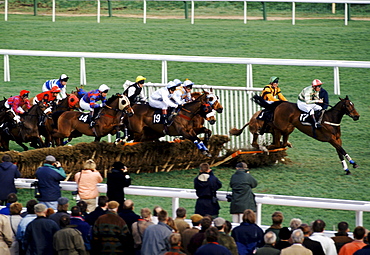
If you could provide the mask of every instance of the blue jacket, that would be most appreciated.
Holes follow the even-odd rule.
[[[77,216],[71,216],[70,221],[70,225],[72,225],[71,227],[78,229],[82,234],[82,235],[85,245],[86,250],[91,250],[91,242],[90,244],[91,237],[91,233],[92,229],[90,225],[81,217]]]
[[[237,245],[238,251],[240,255],[252,255],[254,250],[259,247],[262,247],[264,244],[264,240],[263,242],[264,235],[263,231],[258,225],[245,222],[242,222],[239,226],[234,228],[231,235],[234,239]]]
[[[57,88],[61,88],[60,89],[64,87],[64,85],[62,85],[60,80],[58,79],[53,79],[51,80],[47,80],[45,83],[47,89],[50,90],[51,90],[52,87],[57,86],[59,87]]]
[[[17,193],[17,191],[14,184],[14,178],[18,178],[22,176],[18,170],[18,167],[11,162],[3,162],[1,163],[0,164],[0,188],[1,186],[0,193],[0,200],[6,200],[8,195],[11,193]]]
[[[37,200],[46,202],[53,201],[57,201],[61,196],[61,192],[59,184],[61,180],[62,182],[65,178],[65,173],[63,169],[61,168],[57,169],[54,167],[48,164],[44,164],[43,166],[38,168],[36,172],[36,176],[38,180],[39,184],[39,190],[41,194],[41,197]],[[64,172],[64,177],[63,175]]]
[[[203,172],[199,174],[194,180],[194,187],[196,191],[196,194],[198,197],[195,208],[195,214],[199,214],[203,216],[207,214],[212,215],[218,215],[220,207],[218,202],[215,199],[216,195],[216,191],[222,187],[222,184],[216,176],[215,176],[212,171],[208,173]]]
[[[97,90],[93,90],[87,93],[83,96],[83,100],[87,103],[89,103],[91,108],[97,108],[101,106],[97,103],[97,101],[101,101],[103,105],[104,104],[106,103],[106,97],[103,97],[100,92],[99,89],[95,89]]]
[[[216,243],[208,243],[198,248],[194,255],[231,255],[231,252],[226,248]]]

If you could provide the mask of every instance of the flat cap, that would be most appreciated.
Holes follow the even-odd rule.
[[[47,157],[46,155],[45,161],[54,162],[56,161],[56,158],[54,156],[50,155],[48,155]]]
[[[214,224],[216,227],[220,227],[226,222],[225,219],[221,218],[222,217],[218,217],[214,219]]]
[[[68,198],[64,197],[59,197],[61,198],[57,198],[59,199],[57,200],[59,205],[63,205],[68,204],[69,200]]]
[[[38,203],[40,204],[36,204],[34,207],[34,209],[35,213],[39,213],[43,212],[47,210],[47,208],[44,204]]]
[[[202,218],[204,217],[199,214],[193,214],[190,218],[192,222],[199,222],[202,220],[200,219],[204,219]]]

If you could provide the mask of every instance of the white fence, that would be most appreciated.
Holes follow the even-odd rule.
[[[290,196],[267,194],[260,194],[256,194],[257,210],[257,224],[261,226],[262,205],[275,205],[314,208],[341,210],[354,211],[356,216],[356,226],[363,226],[363,212],[370,212],[370,201],[365,201],[334,199],[318,198],[306,197]],[[197,199],[197,197],[194,189],[168,188],[160,187],[138,186],[131,186],[126,188],[125,189],[125,194],[143,196],[166,197],[172,198],[172,213],[174,218],[176,217],[175,213],[177,208],[180,207],[180,199]],[[29,185],[37,179],[15,179],[16,188],[34,188]],[[60,187],[61,185],[62,190],[71,191],[75,191],[77,187],[76,183],[71,181],[62,181]],[[226,191],[218,191],[217,196],[220,201],[226,201]],[[100,193],[106,193],[106,184],[98,184],[98,189]]]
[[[292,24],[295,25],[295,2],[306,3],[330,3],[334,4],[338,3],[345,4],[344,19],[345,25],[348,25],[348,4],[370,4],[370,1],[366,0],[282,0],[284,1],[278,0],[266,0],[262,2],[285,2],[292,3]],[[249,1],[241,0],[231,0],[233,1],[244,2],[244,7],[243,11],[244,19],[244,24],[248,23],[247,22],[247,2],[261,2],[261,0],[247,0]],[[143,22],[145,25],[147,18],[147,2],[154,1],[170,1],[168,0],[143,0]],[[194,2],[199,1],[209,1],[207,0],[192,0],[191,3],[191,24],[194,24],[195,10],[194,6]],[[52,22],[55,22],[56,14],[56,0],[52,0]],[[101,7],[101,0],[97,0],[97,23],[100,23],[100,19],[101,15],[100,11]],[[5,12],[4,18],[6,22],[8,19],[8,0],[5,0],[5,7],[4,14]],[[173,1],[184,1],[182,0],[170,0]],[[226,1],[224,0],[212,0],[215,1]]]

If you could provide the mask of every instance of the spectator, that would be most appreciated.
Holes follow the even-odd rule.
[[[262,247],[257,249],[256,253],[254,254],[259,255],[278,255],[280,254],[280,250],[275,248],[274,246],[276,242],[276,235],[274,232],[270,231],[269,231],[265,233],[264,238],[265,245]]]
[[[40,203],[35,205],[34,209],[37,216],[38,217],[28,224],[24,237],[24,244],[25,250],[27,255],[52,254],[54,253],[53,248],[53,235],[60,229],[57,223],[50,219],[46,218],[46,214],[47,208],[44,204]]]
[[[201,227],[200,226],[200,222],[202,219],[204,217],[198,214],[195,214],[190,217],[192,224],[193,227],[188,229],[185,229],[181,235],[181,241],[182,239],[181,245],[183,249],[187,255],[190,255],[190,253],[187,248],[189,243],[190,243],[191,238],[197,233],[198,233]]]
[[[279,234],[280,230],[282,227],[282,225],[281,225],[284,219],[283,213],[279,211],[275,211],[272,215],[271,217],[272,219],[272,225],[267,229],[266,229],[265,233],[269,232],[270,231],[274,232],[276,236],[276,242],[280,241]]]
[[[128,247],[124,247],[126,237],[129,233],[129,230],[125,221],[121,218],[117,214],[119,203],[115,201],[110,201],[108,204],[108,212],[97,219],[94,225],[93,232],[92,254],[123,254]]]
[[[48,155],[45,159],[43,166],[39,167],[36,172],[36,176],[38,180],[39,191],[41,195],[38,199],[39,203],[43,204],[48,208],[52,208],[57,211],[57,204],[58,204],[57,200],[61,197],[60,182],[67,178],[64,170],[54,156]]]
[[[79,200],[76,204],[80,209],[81,213],[81,217],[83,217],[85,219],[88,214],[87,212],[87,208],[88,206],[86,202],[82,200],[80,202]]]
[[[107,195],[110,201],[116,201],[121,205],[123,205],[125,200],[124,187],[129,187],[131,184],[131,179],[126,166],[121,162],[115,162],[112,167],[112,168],[109,174],[108,172],[107,179]],[[120,207],[118,211],[119,212],[121,212],[122,208]]]
[[[312,224],[312,228],[313,234],[309,237],[313,240],[320,242],[326,255],[335,255],[337,254],[334,242],[330,237],[325,236],[324,232],[323,234],[326,225],[324,221],[320,219],[318,219]]]
[[[204,245],[200,247],[199,247],[195,253],[195,255],[231,255],[231,253],[228,249],[223,246],[219,245],[217,241],[218,241],[219,232],[216,227],[211,227],[206,230],[205,234],[205,238],[207,242],[208,243]]]
[[[57,255],[74,254],[78,254],[82,255],[87,254],[85,248],[83,239],[80,231],[71,227],[70,222],[70,218],[66,215],[61,216],[59,225],[61,226],[61,229],[56,232],[53,237],[53,246],[55,251]]]
[[[259,226],[255,224],[256,220],[256,215],[250,208],[244,211],[243,217],[243,221],[240,225],[234,228],[231,235],[234,239],[237,245],[238,251],[240,255],[251,255],[259,247],[263,247],[263,231]]]
[[[370,253],[370,244],[369,244],[365,246],[361,249],[357,250],[354,254],[355,255],[369,255]],[[370,231],[367,235],[367,240],[370,240]]]
[[[179,232],[172,217],[169,217],[167,223],[167,225],[171,227],[173,233],[179,233]]]
[[[232,229],[232,225],[231,222],[226,220],[225,223],[224,230],[225,234],[230,235],[231,229]]]
[[[10,193],[17,193],[17,190],[14,183],[14,179],[17,178],[21,177],[21,175],[19,171],[17,166],[11,162],[12,160],[11,156],[5,153],[2,157],[2,163],[0,163],[0,188],[1,186],[0,193],[0,205],[6,205],[7,203],[7,198]]]
[[[205,239],[205,233],[207,229],[211,227],[212,221],[212,220],[210,217],[206,216],[202,218],[200,222],[201,226],[201,228],[199,232],[193,235],[189,242],[188,246],[187,244],[187,249],[190,254],[195,254],[196,250],[200,247]]]
[[[338,223],[338,232],[334,234],[336,236],[331,238],[334,240],[337,252],[338,253],[343,245],[347,243],[352,242],[353,240],[352,238],[348,236],[349,229],[348,224],[348,223],[343,221]]]
[[[82,236],[86,251],[90,251],[91,249],[91,242],[90,244],[91,237],[90,235],[91,231],[91,227],[81,216],[81,212],[79,207],[77,206],[73,206],[71,209],[70,223],[72,226],[72,228],[74,228],[80,231]]]
[[[306,224],[300,224],[302,225],[298,228],[301,229],[304,234],[304,238],[303,245],[307,248],[311,250],[314,255],[325,255],[321,243],[317,241],[315,241],[309,238],[309,237],[311,234],[311,228]]]
[[[34,207],[37,203],[37,201],[33,199],[32,199],[28,201],[26,205],[26,210],[27,208],[26,214],[21,220],[18,226],[16,237],[19,243],[19,247],[21,251],[21,254],[24,254],[24,246],[23,244],[25,231],[28,224],[32,221],[37,217],[34,210]]]
[[[200,166],[200,172],[198,176],[194,180],[194,187],[196,191],[196,194],[198,197],[195,207],[195,213],[204,216],[208,214],[213,217],[217,217],[219,212],[220,207],[217,198],[217,190],[221,188],[222,184],[216,176],[215,176],[210,168],[208,163],[201,163]]]
[[[185,223],[186,215],[186,209],[182,207],[178,207],[176,211],[176,217],[174,221],[177,229],[179,229],[178,230],[180,234],[186,229],[191,227],[189,225],[186,221]]]
[[[89,213],[85,218],[86,222],[90,224],[90,225],[94,225],[96,219],[102,215],[104,215],[107,211],[108,202],[109,200],[107,196],[99,196],[98,199],[98,205],[95,209],[95,210]]]
[[[353,231],[354,241],[344,244],[342,248],[340,250],[338,254],[339,255],[351,255],[358,250],[363,248],[366,245],[363,240],[366,234],[366,232],[365,228],[361,226],[357,226]]]
[[[293,244],[290,246],[281,250],[281,255],[311,255],[313,254],[312,251],[304,247],[302,244],[304,240],[304,235],[302,231],[303,230],[297,229],[295,230],[294,230],[291,237],[292,239]]]
[[[46,215],[47,219],[48,218],[55,213],[55,212],[53,208],[47,208]]]
[[[11,247],[10,248],[10,253],[13,254],[19,254],[20,249],[19,248],[19,243],[16,238],[18,227],[19,224],[22,219],[22,217],[20,216],[22,209],[22,204],[17,202],[10,204],[10,215],[8,216],[10,224],[13,234],[13,242]]]
[[[156,224],[158,223],[158,213],[163,210],[162,207],[158,206],[156,206],[153,208],[153,212],[152,221],[155,225]]]
[[[280,240],[276,243],[275,248],[281,250],[290,246],[291,246],[291,242],[290,244],[289,240],[291,237],[292,231],[288,229],[290,228],[284,227],[280,230],[279,234],[279,238]]]
[[[129,200],[124,201],[124,203],[122,207],[123,208],[119,215],[126,223],[130,231],[130,234],[132,231],[132,224],[140,219],[140,216],[135,213],[134,210],[134,205],[133,201],[128,199]]]
[[[103,181],[101,174],[96,170],[96,164],[91,158],[84,163],[84,169],[79,172],[75,174],[75,181],[78,186],[78,193],[82,201],[85,201],[87,204],[87,212],[91,212],[95,209],[96,205],[96,198],[100,195],[97,188],[97,184]]]
[[[181,246],[180,248],[181,240],[181,235],[178,233],[172,233],[169,238],[170,246],[171,246],[169,251],[164,254],[165,255],[185,255],[185,253],[181,251]]]
[[[0,214],[0,232],[2,233],[0,239],[0,250],[2,255],[10,255],[10,248],[12,244],[12,235],[13,235],[11,227],[7,216]]]
[[[141,249],[143,236],[145,231],[147,227],[154,224],[151,220],[151,212],[149,208],[144,208],[142,209],[141,210],[141,217],[138,221],[133,223],[132,228],[132,233],[134,241],[134,245],[135,253],[136,255],[140,255],[141,253]]]
[[[290,229],[292,232],[297,229],[299,228],[299,227],[302,223],[301,219],[297,218],[292,218],[290,222]]]
[[[214,219],[214,225],[217,229],[219,231],[218,236],[218,243],[228,249],[232,255],[238,255],[238,252],[236,244],[234,238],[225,233],[226,221],[226,220],[220,217]],[[205,242],[202,243],[205,244]]]
[[[6,207],[2,208],[1,210],[0,208],[0,214],[6,215],[10,215],[10,205],[13,203],[17,202],[18,199],[16,194],[14,193],[10,193],[10,195],[9,193],[7,197],[6,201],[7,199]]]
[[[142,245],[141,254],[146,255],[157,255],[169,251],[170,247],[168,238],[172,233],[172,229],[167,225],[168,217],[167,211],[163,210],[158,213],[158,224],[148,226],[145,231],[143,238]]]
[[[57,201],[58,202],[57,211],[56,213],[50,215],[49,218],[50,219],[54,220],[58,225],[60,228],[60,220],[61,216],[65,215],[68,217],[70,217],[70,214],[67,212],[69,207],[69,202],[68,198],[64,197],[59,197]]]
[[[232,176],[230,180],[230,187],[232,190],[232,199],[230,205],[230,214],[232,214],[232,221],[236,223],[242,222],[243,213],[246,209],[250,209],[255,212],[256,208],[255,196],[252,191],[252,188],[256,188],[258,184],[257,180],[250,175],[249,170],[247,164],[243,162],[239,162],[236,166],[236,172]]]

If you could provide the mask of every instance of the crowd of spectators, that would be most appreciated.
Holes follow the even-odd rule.
[[[326,225],[324,221],[320,219],[305,224],[298,218],[291,219],[288,227],[284,227],[284,217],[282,212],[276,211],[271,215],[272,225],[264,231],[256,223],[255,207],[244,209],[240,215],[240,209],[235,211],[239,225],[233,228],[230,222],[218,216],[218,206],[212,201],[216,191],[222,184],[214,175],[206,162],[201,165],[199,174],[194,180],[194,185],[202,190],[194,213],[188,217],[186,208],[180,207],[176,209],[176,218],[172,219],[164,208],[156,206],[152,209],[142,208],[139,215],[135,213],[134,201],[124,198],[121,203],[95,193],[96,186],[101,180],[92,160],[85,162],[84,170],[74,177],[80,185],[83,179],[87,181],[79,191],[90,190],[94,193],[95,199],[87,197],[72,204],[68,198],[47,193],[48,199],[29,200],[26,205],[26,211],[22,213],[22,206],[14,192],[9,193],[4,200],[4,206],[0,211],[0,255],[17,254],[37,255],[62,254],[89,254],[176,255],[180,254],[195,255],[273,255],[277,254],[290,255],[309,254],[320,255],[357,255],[370,254],[369,235],[364,227],[358,225],[353,231],[353,239],[348,235],[349,227],[347,222],[338,222],[338,231],[334,237],[328,237],[324,232]],[[235,195],[240,188],[239,184],[247,181],[252,183],[248,191],[249,201],[254,200],[250,189],[256,186],[257,182],[249,174],[249,170],[244,163],[238,165],[236,175],[240,180],[233,179],[230,186],[235,189],[234,198],[244,194]],[[63,175],[64,170],[60,169],[55,158],[49,155],[41,168],[42,172],[55,171],[48,176],[56,182],[61,180],[55,173]],[[116,164],[114,169],[122,171],[122,176],[126,175],[124,166]],[[207,207],[202,208],[202,203],[214,205],[207,214]],[[14,179],[19,175],[13,170]],[[88,186],[89,182],[94,184],[95,188]]]

